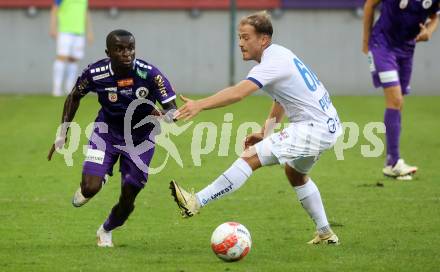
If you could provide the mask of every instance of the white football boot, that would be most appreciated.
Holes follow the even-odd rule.
[[[403,159],[399,159],[393,168],[393,166],[389,165],[384,168],[383,169],[383,174],[386,176],[395,178],[401,180],[412,180],[412,175],[417,172],[418,168],[415,166],[411,166],[405,163]]]
[[[112,232],[110,231],[105,231],[105,228],[104,230],[103,225],[101,225],[97,231],[97,243],[98,247],[112,247],[114,246],[112,242]]]
[[[190,193],[181,188],[173,179],[170,183],[170,185],[171,193],[174,198],[174,199],[181,211],[181,213],[182,217],[186,218],[191,217],[196,214],[199,213],[201,206],[198,200],[193,191]]]

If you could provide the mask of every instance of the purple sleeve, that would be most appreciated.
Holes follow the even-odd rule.
[[[84,69],[82,73],[78,78],[76,82],[75,87],[76,88],[80,91],[82,95],[86,95],[87,93],[91,91],[94,92],[95,90],[95,88],[93,86],[93,82],[91,79],[89,67],[85,69]]]
[[[62,1],[63,0],[54,0],[54,4],[58,6],[60,6]]]
[[[176,95],[168,79],[155,67],[153,67],[152,70],[150,80],[149,79],[148,85],[149,89],[153,91],[153,93],[157,100],[162,105],[171,101],[175,99]]]

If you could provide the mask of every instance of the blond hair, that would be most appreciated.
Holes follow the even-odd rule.
[[[271,16],[265,10],[243,17],[240,21],[240,25],[243,25],[248,24],[254,27],[256,31],[256,33],[261,34],[265,34],[271,37],[273,33],[273,29],[271,21]]]

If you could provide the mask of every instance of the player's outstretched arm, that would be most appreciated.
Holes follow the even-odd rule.
[[[80,101],[84,96],[79,89],[75,87],[72,91],[67,97],[64,104],[62,117],[61,120],[62,128],[60,131],[60,135],[57,135],[56,139],[49,152],[47,158],[50,161],[52,157],[55,150],[61,148],[65,144],[67,136],[68,128],[70,123],[73,119],[80,104]]]
[[[362,50],[363,54],[367,54],[369,50],[368,45],[372,27],[374,20],[374,10],[377,5],[382,1],[380,0],[366,0],[363,11],[364,12],[363,25],[363,31]]]
[[[233,86],[224,89],[211,96],[198,100],[192,100],[181,95],[180,98],[186,103],[178,109],[174,117],[178,120],[183,119],[186,121],[192,118],[197,115],[200,111],[205,110],[226,106],[237,102],[248,96],[258,90],[260,87],[253,82],[249,80],[244,80]]]

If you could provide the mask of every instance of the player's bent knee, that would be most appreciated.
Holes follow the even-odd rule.
[[[304,174],[297,171],[297,170],[286,164],[285,167],[285,173],[291,185],[295,187],[304,185],[308,180],[308,178],[307,174]]]
[[[69,57],[67,56],[61,55],[57,55],[56,58],[57,60],[62,61],[69,61]]]
[[[68,57],[67,60],[69,62],[74,63],[80,61],[77,59],[72,57]]]
[[[97,193],[98,193],[101,188],[103,177],[84,175],[81,184],[81,190],[83,195],[88,198],[92,197]]]
[[[254,171],[262,166],[254,147],[252,147],[250,148],[245,150],[240,157],[241,158],[248,163],[248,164],[252,169]]]
[[[403,97],[393,97],[387,101],[387,107],[390,108],[397,109],[401,109],[403,106],[403,101],[404,103]]]

